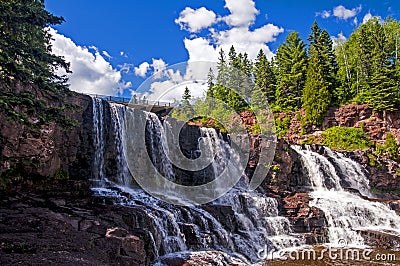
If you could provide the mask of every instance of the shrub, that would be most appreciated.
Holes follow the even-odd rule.
[[[286,135],[289,129],[291,122],[291,116],[287,114],[282,120],[279,116],[275,120],[275,128],[277,137],[284,138]]]
[[[399,152],[398,153],[399,145],[400,144],[397,144],[396,140],[393,135],[389,132],[387,135],[385,143],[385,149],[388,153],[390,157],[391,158],[395,160],[396,159],[397,159]]]
[[[373,145],[372,141],[368,138],[366,134],[359,128],[340,127],[336,126],[328,129],[322,134],[322,141],[320,143],[333,149],[348,150],[346,151],[355,150],[363,150],[371,148]]]

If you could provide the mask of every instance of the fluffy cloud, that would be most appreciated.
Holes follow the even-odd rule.
[[[153,57],[151,64],[147,62],[144,62],[139,65],[139,66],[134,68],[134,72],[136,76],[143,77],[145,77],[151,69],[152,69],[154,73],[156,73],[162,71],[166,69],[167,65],[163,59],[154,59]]]
[[[225,7],[229,10],[231,14],[223,18],[223,19],[228,25],[236,27],[247,27],[253,24],[256,18],[259,13],[255,6],[255,2],[252,0],[225,0]]]
[[[346,8],[342,5],[339,5],[333,9],[333,16],[334,16],[340,19],[346,20],[350,18],[355,17],[361,10],[362,9],[361,6],[351,9],[351,10]]]
[[[363,18],[363,23],[365,23],[373,17],[371,13],[369,12],[366,14],[365,15]]]
[[[217,27],[209,28],[209,33],[208,37],[192,35],[190,38],[185,38],[184,43],[189,55],[189,61],[217,61],[219,49],[223,49],[226,53],[233,44],[237,52],[247,52],[250,58],[254,59],[261,48],[270,59],[273,55],[266,43],[275,41],[275,37],[285,30],[272,24],[267,24],[254,29],[249,28],[254,24],[256,17],[259,13],[255,6],[254,0],[225,0],[225,7],[231,12],[227,16],[216,19],[220,22],[226,22],[228,29],[221,30]]]
[[[176,100],[180,101],[185,88],[186,86],[189,89],[193,98],[204,96],[205,93],[208,87],[207,82],[207,76],[210,68],[216,71],[216,64],[205,62],[188,62],[175,65],[158,72],[158,75],[154,75],[144,83],[142,85],[137,91],[133,91],[132,94],[135,94],[139,98],[143,98],[144,95],[149,101],[172,102]]]
[[[343,32],[341,32],[336,36],[331,36],[332,42],[333,40],[333,45],[336,46],[339,44],[343,44],[347,39],[346,36],[344,36]]]
[[[154,59],[153,57],[152,61],[152,65],[151,65],[153,68],[155,73],[162,71],[166,69],[167,65],[164,61],[163,59]]]
[[[323,18],[329,18],[331,16],[331,12],[327,10],[322,10],[324,11],[318,12],[317,11],[316,16],[319,16]]]
[[[363,22],[362,22],[363,24],[367,22],[371,19],[374,18],[378,18],[379,21],[382,21],[382,17],[380,16],[376,16],[372,15],[369,11],[363,18]]]
[[[70,89],[82,93],[111,95],[115,95],[117,93],[121,93],[123,89],[131,86],[131,84],[122,82],[121,71],[114,69],[108,61],[101,54],[96,47],[92,47],[93,52],[89,50],[89,48],[76,45],[71,39],[60,34],[55,30],[49,27],[49,32],[51,33],[53,38],[52,45],[52,50],[55,55],[63,56],[68,63],[69,61],[72,74],[68,74],[69,78]],[[66,74],[61,69],[58,74]],[[103,55],[109,56],[107,52],[103,52]]]
[[[139,65],[140,66],[134,68],[135,75],[139,76],[140,77],[145,77],[147,73],[150,68],[150,64],[147,62],[143,62],[143,63]]]
[[[186,7],[180,14],[179,18],[175,20],[175,23],[180,25],[181,28],[190,32],[197,32],[204,28],[208,28],[210,26],[215,23],[217,18],[215,13],[212,11],[208,10],[204,7],[195,10],[189,7]]]

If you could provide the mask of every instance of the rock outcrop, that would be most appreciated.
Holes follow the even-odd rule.
[[[282,121],[286,116],[290,116],[290,124],[285,139],[289,141],[292,144],[299,144],[311,136],[319,136],[322,131],[328,128],[335,126],[355,127],[362,128],[373,142],[383,144],[386,138],[387,132],[391,132],[399,144],[400,142],[400,111],[386,111],[382,112],[374,111],[372,108],[365,104],[361,105],[350,104],[339,107],[333,107],[329,108],[323,121],[322,126],[318,127],[308,125],[304,119],[305,115],[304,109],[296,112],[278,114]]]
[[[25,181],[29,179],[86,179],[91,176],[91,167],[90,163],[93,155],[92,142],[92,134],[91,97],[72,92],[68,92],[61,96],[50,92],[45,93],[32,87],[26,87],[16,86],[16,92],[22,91],[31,93],[36,96],[36,100],[43,101],[49,106],[58,108],[60,113],[57,115],[64,115],[71,121],[76,121],[76,126],[66,127],[60,124],[55,121],[34,127],[30,126],[18,121],[10,120],[4,112],[0,112],[0,174],[6,182],[14,180],[19,177]],[[29,119],[33,125],[39,123],[39,119],[33,114]]]

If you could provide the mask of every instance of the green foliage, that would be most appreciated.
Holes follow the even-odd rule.
[[[273,172],[277,173],[281,172],[281,170],[279,166],[277,165],[273,165],[271,169]]]
[[[304,145],[309,145],[317,143],[316,137],[313,135],[310,136],[306,139],[300,142],[302,143],[299,144]]]
[[[358,128],[340,127],[336,126],[328,129],[323,132],[321,144],[325,145],[333,149],[337,149],[349,151],[354,150],[364,150],[369,149],[374,145],[371,141],[367,136],[362,130]]]
[[[398,57],[400,24],[399,22],[389,18],[382,22],[376,17],[360,25],[360,27],[354,31],[346,42],[339,42],[335,49],[339,64],[338,78],[341,84],[335,92],[341,104],[352,101],[356,103],[367,103],[376,110],[391,110],[398,109],[400,105],[400,90],[398,85],[400,80],[400,73]]]
[[[69,179],[69,174],[66,170],[65,172],[62,168],[58,168],[60,169],[57,169],[55,174],[53,178],[56,180],[65,180]]]
[[[398,158],[399,152],[399,145],[394,137],[391,132],[388,132],[386,138],[385,144],[383,145],[377,145],[374,153],[379,156],[384,156],[386,153],[388,157],[394,160],[395,160]]]
[[[54,16],[44,9],[44,2],[40,0],[5,0],[0,2],[0,111],[6,115],[7,119],[37,128],[41,125],[53,121],[66,128],[77,126],[77,122],[66,115],[69,110],[74,110],[79,107],[69,104],[63,105],[61,98],[69,94],[66,76],[58,76],[56,73],[59,68],[69,72],[69,65],[60,57],[53,55],[51,49],[51,36],[47,27],[64,22],[63,18]],[[50,99],[54,102],[48,107],[46,100],[39,100],[37,95],[45,95],[40,99]],[[18,92],[14,91],[16,87],[21,87]],[[53,104],[59,100],[59,105]]]
[[[260,50],[254,65],[254,71],[255,87],[252,95],[251,96],[251,100],[254,105],[266,108],[265,107],[266,105],[265,98],[271,104],[275,99],[276,82],[276,78],[272,64],[268,60],[262,49]]]
[[[22,92],[17,94],[10,92],[0,90],[0,110],[4,112],[9,120],[21,123],[33,128],[37,128],[41,125],[51,122],[55,122],[64,128],[70,128],[75,127],[78,125],[77,121],[70,118],[67,114],[70,111],[80,108],[79,106],[71,104],[66,104],[62,107],[52,107],[47,105],[45,101],[36,99],[32,93],[26,92]],[[31,121],[35,117],[38,121],[34,123]]]
[[[277,73],[276,103],[280,108],[282,110],[295,110],[301,107],[301,97],[306,77],[307,65],[307,56],[304,42],[299,37],[297,32],[293,31],[288,36],[285,41],[278,49],[276,57]]]
[[[378,167],[378,168],[382,167],[382,166],[375,156],[372,154],[368,154],[368,165],[372,167]]]
[[[303,94],[303,107],[306,112],[306,117],[308,121],[312,124],[317,125],[321,125],[328,107],[329,107],[331,100],[331,95],[329,92],[328,82],[324,76],[323,70],[323,66],[319,59],[319,55],[317,50],[312,48],[312,50],[308,68],[307,77],[305,87]]]
[[[42,90],[62,91],[67,89],[66,78],[55,74],[57,69],[62,68],[68,71],[69,66],[62,58],[52,54],[50,44],[51,36],[46,27],[62,23],[64,21],[62,17],[56,17],[44,9],[44,0],[32,0],[28,1],[20,0],[2,0],[0,3],[0,83],[8,83],[17,81],[23,84],[37,84]]]
[[[277,137],[284,138],[289,130],[289,129],[291,122],[291,117],[290,115],[286,115],[282,120],[279,116],[275,118],[275,128]]]
[[[180,120],[187,121],[193,118],[194,114],[194,110],[190,102],[192,98],[190,91],[187,86],[186,86],[183,94],[181,104],[183,105],[179,108],[174,109],[172,116],[173,117]]]

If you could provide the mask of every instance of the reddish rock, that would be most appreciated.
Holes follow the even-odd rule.
[[[89,96],[70,92],[60,95],[49,92],[43,92],[32,86],[24,86],[16,85],[13,89],[17,92],[28,92],[33,94],[37,100],[45,101],[48,106],[56,107],[60,109],[60,115],[64,115],[71,120],[76,120],[77,127],[66,128],[56,122],[51,122],[41,125],[37,125],[38,128],[29,127],[21,122],[9,120],[4,112],[0,112],[0,174],[9,178],[15,178],[22,175],[24,179],[34,178],[39,179],[53,178],[58,172],[59,178],[70,178],[81,179],[90,176],[91,166],[89,163],[92,157],[91,140],[92,136],[91,105],[91,100]],[[29,120],[36,124],[40,121],[33,113]],[[18,110],[22,112],[26,112],[26,110]]]
[[[295,193],[294,195],[283,198],[284,203],[283,208],[284,215],[289,218],[293,225],[294,232],[299,233],[306,233],[305,235],[307,244],[311,244],[327,242],[328,238],[327,239],[326,220],[323,211],[315,207],[308,206],[310,199],[307,193]]]

